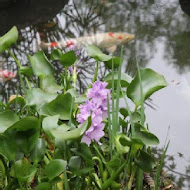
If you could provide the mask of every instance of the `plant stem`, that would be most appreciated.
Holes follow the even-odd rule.
[[[134,166],[132,170],[132,171],[129,181],[128,186],[128,190],[131,190],[132,186],[132,185],[134,178],[136,172],[137,166]]]
[[[95,73],[94,76],[92,83],[94,83],[97,79],[99,66],[99,61],[97,60]]]

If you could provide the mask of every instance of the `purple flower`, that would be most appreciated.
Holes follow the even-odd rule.
[[[104,126],[103,119],[107,119],[107,98],[109,98],[109,102],[111,101],[110,90],[106,88],[107,84],[106,82],[96,81],[92,86],[92,88],[87,91],[87,96],[88,100],[84,104],[79,106],[80,112],[77,116],[77,121],[81,124],[78,126],[82,126],[80,125],[85,122],[88,117],[91,116],[91,125],[89,129],[87,130],[83,136],[81,141],[85,143],[89,146],[93,140],[99,143],[100,139],[104,136]]]

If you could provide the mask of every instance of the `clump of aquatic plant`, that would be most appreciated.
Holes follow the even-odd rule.
[[[91,45],[86,48],[88,56],[96,60],[96,70],[92,78],[92,82],[84,94],[78,94],[77,89],[77,73],[75,65],[77,60],[76,52],[72,50],[65,53],[57,49],[52,52],[49,60],[42,50],[32,55],[28,55],[29,65],[23,67],[20,62],[15,56],[10,49],[11,45],[17,42],[18,34],[16,27],[13,27],[9,32],[0,38],[0,53],[8,51],[17,64],[22,91],[18,91],[16,95],[12,96],[8,102],[1,102],[0,107],[0,170],[1,188],[6,190],[25,189],[47,190],[92,189],[134,189],[143,190],[143,183],[148,183],[147,187],[153,189],[159,189],[161,185],[160,178],[165,151],[161,163],[155,163],[154,158],[151,152],[151,147],[159,144],[158,138],[148,129],[152,128],[146,123],[146,119],[144,111],[144,102],[154,93],[167,85],[163,76],[150,69],[138,69],[134,79],[126,74],[121,72],[123,55],[123,46],[120,57],[115,57],[104,54],[96,47]],[[104,62],[107,67],[111,69],[109,74],[101,81],[97,81],[99,62]],[[60,73],[58,78],[54,77],[55,70],[51,62],[56,60],[64,67],[64,73]],[[133,111],[128,104],[129,99],[133,102],[134,106]],[[72,67],[74,69],[71,76],[67,69]],[[157,172],[151,172],[157,168]]]

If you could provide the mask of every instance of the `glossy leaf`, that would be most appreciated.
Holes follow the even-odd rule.
[[[43,92],[41,89],[37,88],[32,88],[32,89],[28,91],[26,97],[26,101],[27,105],[32,106],[40,106],[44,104],[45,103],[51,102],[53,100],[57,97],[57,94],[52,94]]]
[[[49,137],[54,138],[53,133],[52,135],[52,131],[58,131],[62,133],[64,133],[70,129],[70,127],[65,124],[63,124],[59,126],[58,123],[58,122],[60,115],[55,115],[53,116],[49,116],[45,118],[44,119],[42,123],[42,126],[45,132]]]
[[[43,78],[41,84],[42,84],[42,88],[44,92],[51,93],[51,94],[56,93],[64,88],[65,87],[57,85],[55,78],[51,75],[47,75],[47,76]]]
[[[29,159],[30,161],[36,163],[40,162],[43,158],[44,154],[45,156],[46,148],[45,141],[43,139],[39,138],[37,141],[37,142],[34,147],[30,154]]]
[[[118,57],[113,57],[113,60],[111,59],[107,61],[104,62],[107,68],[112,69],[112,63],[113,61],[114,68],[118,68],[121,62],[121,59]]]
[[[45,171],[50,181],[51,180],[52,180],[57,177],[62,173],[65,171],[67,163],[65,160],[59,159],[55,159],[53,160],[45,167]]]
[[[13,111],[9,110],[7,111],[0,112],[0,133],[2,133],[8,128],[12,125],[19,120],[19,118]]]
[[[140,69],[141,81],[143,93],[142,96],[143,96],[143,100],[145,100],[151,96],[154,92],[158,91],[158,90],[167,86],[167,84],[164,77],[163,76],[148,68],[144,69]],[[137,105],[135,106],[139,106],[141,103],[140,81],[137,73],[135,77],[129,85],[127,89],[127,96]]]
[[[10,161],[14,161],[16,153],[18,149],[17,145],[15,143],[13,139],[13,142],[11,138],[10,140],[6,135],[2,134],[0,134],[0,154],[7,158]]]
[[[70,119],[70,115],[71,109],[73,105],[72,104],[72,97],[70,93],[65,93],[67,94],[62,94],[58,95],[56,99],[52,101],[47,105],[47,109],[50,114],[53,115],[58,115],[58,114],[60,115],[60,119],[64,120],[68,120]]]
[[[43,51],[40,51],[38,52],[32,56],[30,54],[28,57],[31,64],[34,75],[36,75],[38,77],[44,77],[48,75],[52,75],[54,74],[54,70],[52,66],[45,55]]]
[[[121,83],[120,81],[121,87],[127,87],[132,80],[132,78],[128,75],[125,73],[121,73]],[[112,86],[112,72],[109,73],[109,74],[104,77],[104,81],[108,82],[108,84],[107,88],[111,88]],[[116,88],[117,84],[118,76],[118,71],[114,71],[113,76],[114,74],[114,85]]]
[[[135,159],[135,163],[145,172],[151,172],[154,166],[155,162],[153,157],[151,156],[153,155],[151,155],[146,152],[142,150],[140,150],[140,155]]]
[[[15,44],[18,38],[18,31],[15,25],[13,28],[4,35],[1,37],[0,38],[0,53],[1,53],[6,50],[13,44]]]
[[[69,140],[76,139],[82,136],[86,130],[87,130],[89,126],[89,123],[88,118],[82,125],[80,128],[78,128],[65,132],[66,131],[62,131],[58,130],[61,128],[57,128],[56,130],[51,130],[51,132],[55,138],[62,140],[66,140],[64,141]]]
[[[27,160],[18,160],[20,161],[16,161],[14,167],[15,173],[15,177],[21,182],[26,182],[28,183],[32,181],[34,177],[37,170],[37,168],[29,163]]]
[[[151,133],[142,126],[139,124],[135,124],[134,129],[134,133],[131,138],[134,139],[140,140],[143,144],[148,146],[157,145],[159,144],[159,140],[155,135]]]
[[[28,116],[20,120],[15,123],[5,131],[6,136],[8,137],[15,142],[15,143],[25,154],[30,153],[35,146],[39,137],[40,133],[40,124],[39,120],[36,117]]]
[[[23,74],[25,76],[31,77],[33,73],[32,68],[27,66],[21,66],[20,70],[21,74]]]
[[[88,56],[92,57],[93,58],[98,61],[107,61],[111,59],[112,57],[103,53],[102,52],[99,48],[93,45],[88,45],[86,49]]]

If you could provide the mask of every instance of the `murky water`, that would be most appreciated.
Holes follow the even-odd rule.
[[[49,20],[39,23],[34,20],[32,25],[28,24],[19,24],[20,32],[20,36],[18,46],[14,48],[14,51],[22,61],[23,64],[28,63],[24,53],[31,53],[37,50],[37,46],[40,42],[40,38],[46,41],[54,41],[71,37],[77,37],[98,32],[126,32],[135,34],[136,40],[130,43],[125,46],[125,58],[123,70],[133,75],[135,71],[135,56],[138,59],[141,67],[149,67],[164,75],[168,83],[168,87],[160,91],[152,96],[151,105],[154,109],[146,105],[147,118],[151,130],[157,134],[161,142],[161,148],[163,145],[167,135],[170,140],[170,146],[167,154],[174,156],[176,167],[170,159],[171,164],[170,168],[186,175],[177,175],[176,181],[182,184],[182,189],[190,189],[187,187],[183,187],[183,180],[190,175],[190,150],[189,146],[190,142],[190,114],[189,110],[190,104],[190,17],[183,12],[177,0],[164,1],[152,0],[153,1],[146,0],[139,2],[131,0],[109,0],[94,1],[77,0],[71,1],[62,9],[59,6],[60,10],[54,18],[50,15],[46,15]],[[5,90],[11,94],[16,92],[18,82],[13,80],[5,83],[1,83],[1,93],[5,100]],[[4,63],[3,67],[16,70],[13,60],[9,58],[6,53],[0,59]],[[87,84],[86,77],[93,67],[85,70],[80,77],[81,91]],[[101,78],[107,71],[103,67],[101,70]],[[119,54],[119,47],[115,54]]]

